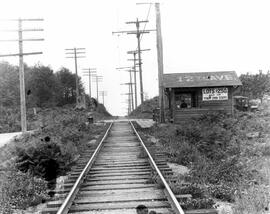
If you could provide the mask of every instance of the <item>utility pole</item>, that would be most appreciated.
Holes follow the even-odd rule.
[[[130,96],[131,97],[130,89],[129,92],[130,93],[125,93],[120,95],[128,95],[128,98],[126,102],[127,102],[128,106],[128,115],[133,111],[132,108]]]
[[[136,33],[137,41],[138,55],[139,65],[139,69],[140,85],[140,90],[141,102],[142,104],[144,100],[143,95],[143,84],[142,75],[141,56],[141,52],[140,37],[141,33],[139,31],[140,23],[145,22],[149,22],[147,21],[140,21],[139,23],[138,18],[137,18],[136,22],[131,22],[127,22],[127,24],[133,24],[135,23],[136,25],[137,32]]]
[[[155,3],[156,15],[156,23],[157,35],[156,33],[157,39],[157,50],[158,68],[159,87],[159,97],[160,115],[160,123],[164,123],[165,121],[165,113],[164,106],[165,108],[164,101],[164,96],[163,77],[163,46],[162,41],[161,24],[160,9],[160,5],[159,3]]]
[[[133,70],[130,71],[133,71],[134,79],[134,87],[135,93],[134,91],[135,97],[135,108],[137,108],[137,76],[136,71],[137,73],[136,68],[136,61],[139,59],[136,59],[136,54],[134,51],[133,56],[135,58],[131,59],[127,59],[130,60],[132,60],[134,63]]]
[[[23,56],[27,55],[31,55],[42,54],[42,52],[38,52],[24,53],[23,50],[23,42],[26,41],[42,41],[45,39],[23,39],[23,32],[27,31],[28,32],[39,31],[43,31],[43,29],[23,29],[22,27],[22,23],[28,21],[43,21],[43,19],[24,19],[18,18],[20,19],[0,20],[3,21],[18,21],[18,29],[16,30],[3,30],[6,32],[18,32],[18,40],[1,40],[1,42],[7,42],[18,41],[19,45],[19,53],[17,54],[12,54],[0,55],[0,57],[19,56],[19,68],[20,88],[20,100],[21,120],[21,129],[24,134],[27,130],[27,124],[26,111],[25,90],[24,68],[24,65]]]
[[[132,78],[132,72],[131,74],[132,70],[130,69],[126,71],[130,72],[129,73],[130,79],[130,83],[129,81],[130,85],[130,87],[129,85],[131,96],[130,95],[131,99],[132,110],[134,110],[134,106],[133,93],[133,88],[132,83],[133,85]]]
[[[89,78],[89,96],[91,99],[91,76],[96,74],[96,68],[86,68],[88,69],[83,69],[84,72],[85,70],[84,76],[88,76]]]
[[[132,84],[135,84],[131,82],[127,82],[129,83],[124,83],[120,85],[128,85],[129,87],[129,92],[124,95],[129,95],[130,108],[132,112],[134,109],[133,94],[132,88]]]
[[[131,54],[133,55],[133,59],[128,59],[134,62],[133,68],[134,76],[135,93],[135,106],[137,109],[137,80],[136,76],[137,76],[136,74],[137,70],[136,72],[136,67],[137,63],[136,62],[140,59],[136,59],[136,54],[138,54],[138,50],[134,50],[136,51],[128,51],[127,54]],[[148,51],[151,49],[142,49],[139,51]],[[138,65],[140,66],[141,64],[139,61]]]
[[[79,101],[79,95],[80,97],[79,90],[79,84],[77,68],[77,59],[80,58],[84,58],[86,57],[80,54],[85,54],[85,48],[75,48],[75,47],[71,49],[64,49],[69,52],[66,52],[67,55],[69,55],[69,54],[73,56],[68,56],[65,58],[74,58],[75,65],[76,81],[76,104],[78,107]]]
[[[103,76],[94,75],[96,84],[96,92],[97,100],[99,103],[99,87],[98,83],[102,81]]]
[[[156,29],[157,33],[156,35],[157,51],[158,67],[158,71],[159,89],[159,98],[160,116],[160,122],[163,123],[165,122],[165,112],[164,107],[165,109],[164,100],[164,95],[163,76],[163,46],[162,42],[161,25],[160,9],[160,5],[159,3],[154,3],[154,4],[155,4],[156,18]],[[151,6],[153,3],[135,3],[138,5],[150,4]]]
[[[129,86],[129,92],[131,95],[131,102],[132,110],[136,109],[134,108],[134,104],[133,93],[134,95],[133,90],[133,84],[134,84],[132,80],[132,74],[133,70],[131,68],[133,67],[120,67],[115,69],[119,70],[122,69],[129,68],[128,70],[124,70],[129,72],[129,82],[130,83],[125,83],[126,86],[128,84]],[[136,85],[135,86],[136,88]],[[136,97],[136,94],[135,95]]]
[[[104,97],[107,96],[107,91],[99,91],[99,92],[102,97],[102,98],[103,103],[102,103],[105,107]]]
[[[137,17],[136,21],[126,22],[126,24],[136,24],[136,31],[121,31],[113,32],[113,34],[117,33],[118,34],[123,33],[132,34],[136,34],[137,40],[138,55],[139,65],[140,84],[140,94],[141,102],[142,104],[144,100],[143,93],[143,82],[142,73],[141,50],[141,44],[140,46],[141,39],[141,35],[145,33],[150,33],[150,31],[157,31],[155,30],[140,30],[140,23],[145,23],[149,21],[145,20],[139,21]]]

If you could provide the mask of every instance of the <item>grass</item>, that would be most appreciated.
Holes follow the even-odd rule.
[[[26,133],[19,138],[1,148],[0,155],[1,169],[7,172],[0,177],[1,181],[0,190],[1,195],[0,206],[6,208],[6,213],[10,212],[14,209],[24,209],[30,206],[39,204],[44,200],[46,200],[48,188],[53,188],[57,176],[63,175],[70,169],[71,165],[79,154],[85,151],[89,146],[87,142],[95,138],[105,130],[107,126],[91,124],[87,124],[86,112],[82,111],[77,111],[67,108],[55,108],[42,111],[41,116],[42,127],[31,133]]]
[[[269,205],[270,199],[269,190],[270,190],[268,186],[260,185],[250,185],[249,187],[245,187],[242,191],[236,194],[235,202],[233,206],[233,210],[234,214],[250,214],[248,213],[257,214],[261,214],[265,211],[269,211]]]
[[[162,149],[172,162],[187,166],[190,170],[188,176],[185,176],[185,182],[190,182],[199,185],[204,188],[207,195],[220,200],[225,201],[233,202],[234,213],[240,214],[251,213],[261,213],[268,209],[269,199],[269,193],[263,190],[269,186],[270,174],[270,144],[269,140],[270,132],[270,118],[268,112],[243,113],[239,112],[234,119],[226,115],[206,115],[198,120],[194,120],[184,126],[171,124],[160,126],[156,126],[146,131],[142,131],[145,135],[153,136],[158,139],[161,144]],[[174,184],[172,188],[181,193],[181,187],[180,189]],[[248,135],[255,133],[254,138]]]

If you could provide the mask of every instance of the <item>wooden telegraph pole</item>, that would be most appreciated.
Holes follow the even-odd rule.
[[[139,51],[137,50],[133,50],[135,51],[128,51],[127,54],[131,54],[133,55],[133,59],[129,59],[129,60],[134,61],[133,70],[134,74],[134,78],[135,92],[135,105],[137,109],[137,84],[136,71],[137,73],[136,69],[136,65],[140,65],[139,66],[142,64],[141,60],[137,59],[136,58],[136,53],[137,55]],[[145,51],[150,51],[150,49],[141,49],[140,52]],[[139,61],[138,63],[136,62]],[[142,81],[141,84],[142,86]]]
[[[79,90],[79,83],[78,79],[77,64],[77,59],[80,58],[84,58],[86,57],[80,54],[85,54],[85,48],[73,48],[71,49],[64,49],[69,52],[66,52],[67,55],[69,55],[69,54],[73,56],[68,56],[65,58],[74,58],[75,65],[76,81],[76,104],[78,107],[79,101],[79,95],[80,97]]]
[[[131,69],[134,67],[120,67],[115,69],[119,70],[129,68],[128,70],[124,70],[129,72],[129,83],[125,83],[121,85],[129,85],[129,92],[131,97],[130,97],[132,109],[132,110],[136,109],[134,107],[134,103],[133,94],[134,96],[133,90],[133,86],[134,84],[136,88],[136,84],[134,82],[133,84],[132,78],[132,74],[133,70]],[[135,93],[135,98],[136,96],[136,91]]]
[[[122,85],[128,85],[129,92],[121,95],[128,95],[129,101],[131,103],[129,103],[131,111],[135,110],[134,109],[133,93],[132,88],[132,84],[134,83],[129,82],[121,84]]]
[[[10,32],[18,32],[18,40],[1,40],[1,42],[6,42],[6,41],[10,42],[14,41],[18,41],[19,45],[19,53],[17,54],[12,54],[0,55],[0,57],[19,56],[19,68],[20,88],[20,98],[21,118],[21,129],[24,134],[27,130],[27,124],[26,111],[25,90],[24,68],[24,65],[23,56],[30,55],[42,54],[42,52],[38,52],[24,53],[23,50],[23,42],[26,41],[42,41],[45,39],[23,39],[23,32],[43,31],[43,29],[23,29],[22,27],[22,23],[28,21],[43,21],[43,19],[24,19],[18,18],[20,19],[0,20],[3,21],[18,21],[18,30],[5,30],[3,31]]]
[[[96,92],[97,100],[99,103],[99,87],[98,83],[102,81],[103,76],[98,76],[97,74],[92,77],[95,77],[96,87]]]
[[[102,103],[105,107],[104,97],[107,96],[107,91],[99,91],[99,93],[102,97],[102,98],[103,103]]]
[[[137,73],[136,66],[136,61],[139,59],[136,59],[136,54],[134,51],[133,56],[135,58],[131,59],[127,59],[130,60],[132,60],[134,63],[133,70],[130,70],[133,72],[134,78],[134,92],[135,98],[134,96],[135,102],[135,107],[136,109],[138,105],[137,104],[137,76],[136,71]]]
[[[163,76],[163,46],[162,42],[161,25],[160,9],[160,5],[159,3],[155,3],[156,19],[156,29],[157,33],[156,35],[157,51],[158,69],[159,88],[159,97],[160,115],[160,122],[163,123],[165,122],[165,112],[164,107],[165,109],[164,100],[164,95]],[[154,3],[135,3],[138,5],[150,4],[150,6]]]
[[[160,115],[160,122],[163,123],[165,122],[165,113],[164,106],[165,108],[164,101],[164,96],[163,77],[163,46],[162,42],[161,25],[160,9],[160,5],[159,3],[155,3],[156,15],[156,23],[157,35],[156,33],[157,39],[157,50],[158,68],[159,87],[159,97]]]
[[[124,33],[131,34],[135,34],[137,38],[138,54],[139,66],[140,84],[140,94],[141,102],[142,104],[144,100],[143,93],[144,95],[143,88],[143,84],[142,71],[141,49],[141,43],[140,45],[141,39],[141,35],[145,33],[150,33],[150,31],[157,31],[155,30],[140,30],[140,23],[144,23],[148,22],[147,20],[141,21],[140,22],[137,18],[136,21],[126,22],[126,24],[136,24],[136,30],[134,31],[122,31],[112,32],[113,34],[118,33],[116,34]]]
[[[91,98],[92,97],[91,94],[91,76],[95,75],[96,73],[96,68],[86,68],[88,69],[83,69],[84,72],[85,70],[84,76],[88,76],[89,78],[89,97]]]
[[[128,95],[127,103],[128,105],[128,114],[130,114],[133,110],[132,111],[131,97],[130,89],[129,88],[129,93],[125,93],[120,95],[126,95],[124,96]]]

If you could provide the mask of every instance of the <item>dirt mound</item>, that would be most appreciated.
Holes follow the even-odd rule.
[[[145,101],[140,105],[133,111],[131,112],[129,116],[138,118],[151,119],[152,119],[153,115],[153,111],[154,109],[159,107],[158,98],[159,97],[155,97],[153,98]]]

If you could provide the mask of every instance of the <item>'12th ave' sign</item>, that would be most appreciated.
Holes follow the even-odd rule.
[[[228,74],[213,74],[209,75],[184,75],[179,77],[178,81],[181,82],[185,82],[202,81],[227,81],[234,80],[234,77],[232,75]]]
[[[224,71],[220,72],[202,72],[180,73],[172,73],[164,74],[163,79],[163,83],[165,88],[183,88],[200,87],[204,88],[213,87],[236,87],[242,84],[237,75],[235,71]]]

